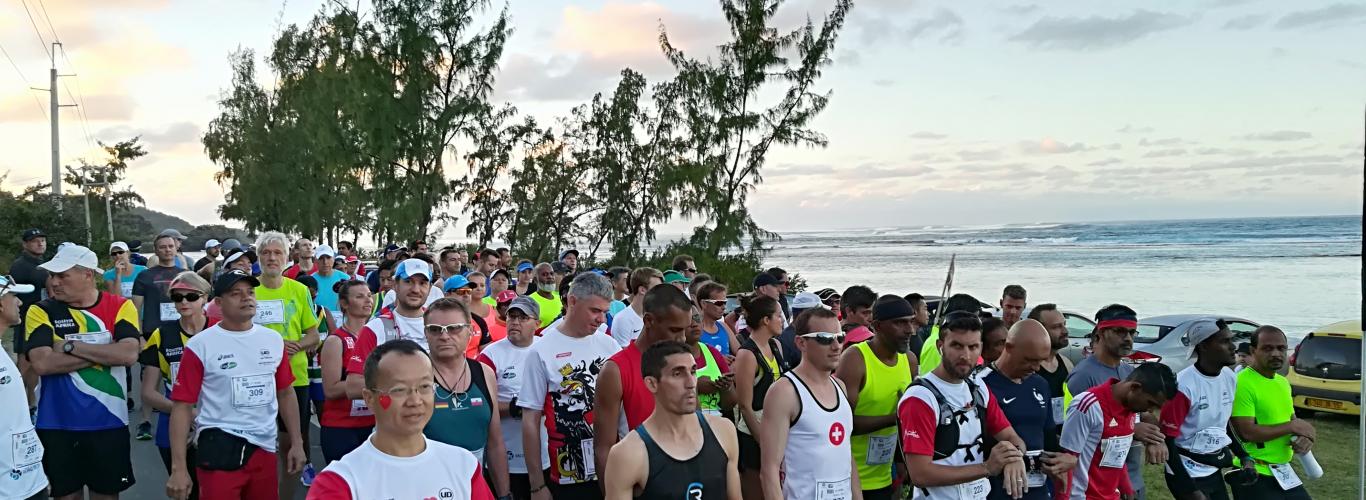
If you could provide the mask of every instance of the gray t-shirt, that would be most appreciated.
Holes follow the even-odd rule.
[[[1076,365],[1066,380],[1069,391],[1074,397],[1091,388],[1105,383],[1112,379],[1124,380],[1135,370],[1132,365],[1122,362],[1116,367],[1107,366],[1096,360],[1095,356],[1088,356]],[[1128,473],[1133,489],[1141,493],[1139,499],[1145,498],[1142,470],[1144,459],[1144,451],[1141,443],[1136,439],[1127,457]]]

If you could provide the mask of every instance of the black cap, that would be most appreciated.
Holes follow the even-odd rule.
[[[128,244],[130,251],[135,252],[140,251],[142,242],[139,240],[128,240]]]
[[[551,263],[552,269],[555,273],[567,274],[573,270],[566,264],[561,261],[556,261]]]
[[[46,235],[41,229],[35,228],[30,229],[26,230],[22,233],[22,241],[27,242],[35,238],[42,237],[46,237]]]
[[[214,283],[213,291],[215,296],[220,296],[226,293],[239,281],[246,280],[254,287],[261,285],[259,280],[253,276],[235,269],[223,273]]]
[[[753,281],[753,288],[757,289],[763,286],[779,285],[779,281],[777,278],[766,272],[757,274]]]
[[[301,275],[297,277],[294,280],[300,283],[311,289],[318,290],[319,285],[316,279],[310,275]]]

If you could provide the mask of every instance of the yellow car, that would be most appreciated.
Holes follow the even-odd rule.
[[[1292,388],[1294,405],[1298,413],[1311,414],[1319,411],[1359,416],[1361,409],[1361,397],[1360,386],[1362,373],[1361,354],[1363,333],[1360,320],[1336,322],[1316,329],[1299,343],[1289,361],[1291,368],[1286,376]]]

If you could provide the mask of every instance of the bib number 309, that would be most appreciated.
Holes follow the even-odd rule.
[[[271,374],[232,377],[233,391],[233,406],[239,408],[246,408],[267,405],[275,395],[273,390],[273,378]]]

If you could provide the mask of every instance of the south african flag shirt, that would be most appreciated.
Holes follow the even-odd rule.
[[[125,373],[128,367],[95,365],[69,373],[41,376],[39,387],[36,429],[79,431],[105,430],[128,426],[127,391]],[[95,304],[86,308],[77,308],[50,298],[42,301],[29,308],[25,316],[26,349],[30,351],[40,347],[53,347],[57,340],[79,341],[94,344],[110,344],[128,338],[139,338],[138,315],[134,304],[125,298],[101,292]]]

